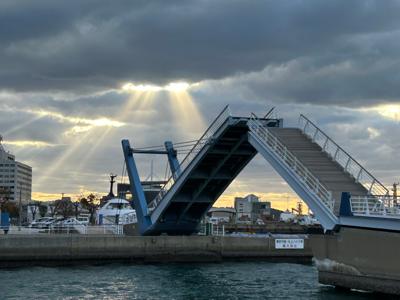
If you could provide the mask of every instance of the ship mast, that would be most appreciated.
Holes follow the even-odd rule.
[[[116,179],[117,175],[111,173],[110,176],[110,190],[108,195],[107,198],[112,199],[110,198],[115,198],[115,196],[113,192],[113,188],[115,181],[115,177]]]

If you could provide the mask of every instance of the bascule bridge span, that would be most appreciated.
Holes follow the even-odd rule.
[[[167,154],[172,175],[154,199],[146,199],[142,187],[133,154],[143,152],[132,148],[128,140],[121,141],[132,194],[135,200],[133,205],[136,210],[140,235],[188,235],[198,232],[201,219],[240,172],[254,157],[257,153],[264,157],[275,170],[310,208],[323,227],[325,234],[314,238],[321,240],[313,248],[314,256],[319,273],[319,282],[344,287],[391,293],[400,295],[400,266],[398,262],[398,254],[400,250],[400,207],[396,197],[390,196],[387,188],[348,153],[304,115],[300,115],[298,127],[284,127],[282,119],[259,118],[255,114],[245,117],[233,116],[227,106],[215,119],[183,160],[179,162],[172,142],[165,142],[165,151],[156,151],[156,154]]]

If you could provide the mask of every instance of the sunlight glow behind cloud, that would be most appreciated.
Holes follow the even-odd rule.
[[[384,117],[390,119],[397,121],[400,121],[400,104],[392,104],[388,105],[380,105],[372,108],[372,110],[377,112]]]
[[[83,118],[71,116],[66,116],[60,113],[53,112],[44,110],[29,110],[25,112],[27,112],[43,117],[50,117],[56,119],[60,121],[64,121],[76,124],[79,124],[90,125],[94,127],[101,127],[105,126],[116,127],[121,127],[125,125],[124,123],[119,121],[113,120],[106,118],[101,118],[93,119]]]
[[[198,85],[198,83],[191,84],[187,82],[172,82],[166,85],[162,86],[155,85],[149,84],[139,84],[137,85],[133,83],[127,83],[122,86],[122,90],[125,91],[146,92],[156,92],[165,91],[177,93],[178,92],[184,92],[188,90],[192,87]]]
[[[17,140],[13,141],[7,140],[8,141],[4,141],[3,144],[19,147],[32,147],[41,148],[48,147],[52,147],[56,146],[55,144],[47,143],[47,142],[28,140]]]
[[[391,120],[399,122],[400,120],[400,104],[396,103],[394,104],[383,104],[370,107],[368,107],[360,108],[359,111],[364,112],[371,112],[376,113],[385,118]]]

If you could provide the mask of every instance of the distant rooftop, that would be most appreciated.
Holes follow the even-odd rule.
[[[15,156],[10,153],[7,151],[5,149],[2,144],[3,140],[3,136],[0,135],[0,159],[3,160],[15,160]]]

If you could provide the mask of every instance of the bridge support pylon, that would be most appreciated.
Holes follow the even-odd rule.
[[[135,161],[133,157],[133,153],[132,149],[128,140],[122,140],[122,147],[124,155],[126,165],[126,169],[128,174],[130,184],[130,188],[131,192],[135,199],[131,204],[136,211],[137,220],[138,220],[139,231],[142,235],[151,225],[151,218],[150,218],[147,204],[142,185],[140,179]]]

